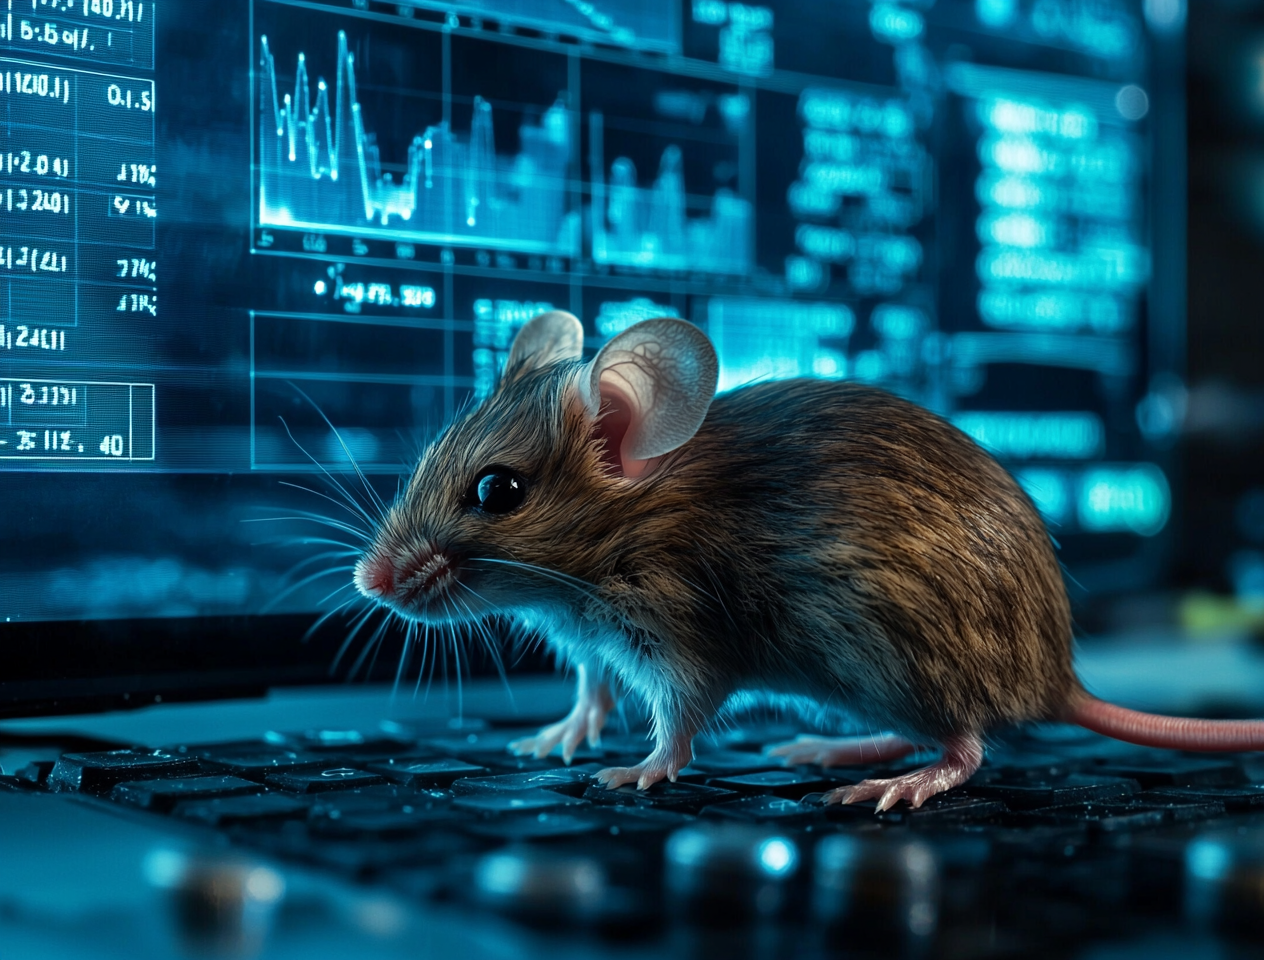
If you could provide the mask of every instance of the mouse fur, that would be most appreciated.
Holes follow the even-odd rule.
[[[752,384],[706,399],[696,425],[663,427],[692,435],[663,454],[640,435],[641,453],[628,457],[628,437],[648,415],[626,414],[641,373],[654,383],[654,339],[634,360],[631,379],[619,380],[579,360],[572,326],[569,343],[551,350],[536,328],[531,355],[514,357],[492,396],[457,419],[426,451],[356,571],[362,591],[410,618],[458,623],[505,613],[540,626],[561,658],[582,671],[577,712],[526,750],[551,749],[560,737],[599,734],[609,687],[639,696],[650,707],[657,749],[644,765],[602,774],[609,786],[672,777],[692,756],[687,743],[735,693],[790,695],[846,711],[874,730],[893,731],[904,744],[944,744],[960,762],[916,787],[883,793],[882,803],[914,801],[967,778],[982,758],[981,736],[1020,721],[1062,719],[1086,697],[1073,671],[1071,608],[1050,537],[1031,499],[993,457],[947,420],[890,392],[851,381],[800,379]],[[489,464],[507,465],[527,480],[526,500],[506,516],[489,516],[469,507],[469,484]],[[654,394],[688,399],[691,380]],[[683,331],[659,326],[659,338]]]

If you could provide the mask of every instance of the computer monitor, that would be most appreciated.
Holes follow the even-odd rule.
[[[1173,506],[1169,453],[1179,416],[1184,263],[1182,0],[779,0],[760,4],[709,0],[222,0],[9,0],[0,11],[0,90],[5,140],[0,158],[0,485],[5,503],[0,588],[7,633],[0,697],[9,712],[142,702],[346,676],[361,649],[331,665],[354,623],[339,613],[309,642],[305,628],[352,596],[345,549],[356,537],[315,517],[359,523],[337,486],[369,505],[365,482],[388,500],[427,440],[459,409],[491,391],[516,329],[539,312],[562,307],[582,318],[590,350],[640,318],[675,315],[705,328],[720,354],[722,390],[763,378],[844,377],[881,385],[935,409],[997,453],[1042,509],[1080,595],[1151,585],[1160,576]]]

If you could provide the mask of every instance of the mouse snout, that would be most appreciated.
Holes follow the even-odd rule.
[[[390,558],[375,554],[361,558],[357,563],[354,572],[355,585],[362,594],[370,599],[385,600],[394,594],[396,585],[394,565]]]
[[[355,567],[354,580],[356,587],[365,597],[393,607],[401,612],[420,612],[431,601],[440,597],[452,587],[457,575],[457,564],[448,553],[428,540],[394,552],[377,549],[361,558]]]
[[[422,603],[447,589],[455,578],[455,564],[447,553],[429,542],[410,552],[400,567],[395,588],[398,598],[405,603]]]

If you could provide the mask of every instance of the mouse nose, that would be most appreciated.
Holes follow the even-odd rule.
[[[395,589],[395,576],[393,564],[388,558],[376,556],[362,558],[357,562],[354,574],[355,585],[363,595],[371,599],[380,600],[392,594]]]

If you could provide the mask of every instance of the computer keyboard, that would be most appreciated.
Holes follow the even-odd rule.
[[[593,782],[599,768],[637,763],[648,749],[641,733],[612,735],[598,748],[584,748],[568,768],[558,758],[515,758],[506,745],[528,732],[467,719],[456,725],[276,734],[254,740],[63,755],[0,778],[5,789],[76,794],[91,803],[115,804],[219,832],[240,846],[469,911],[490,910],[559,936],[675,943],[690,929],[718,938],[755,936],[773,952],[808,956],[840,945],[864,955],[1078,956],[1088,943],[1121,943],[1162,933],[1258,937],[1264,920],[1264,759],[1257,755],[1190,755],[1131,747],[1076,729],[1052,725],[1023,728],[992,744],[984,768],[964,787],[933,797],[916,811],[902,804],[878,814],[873,803],[824,806],[821,797],[835,786],[902,772],[927,759],[860,768],[785,767],[762,750],[793,732],[783,724],[748,724],[697,742],[697,757],[674,783],[609,790]]]

